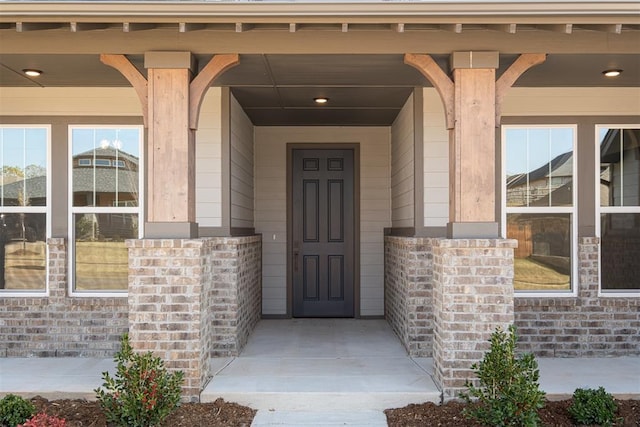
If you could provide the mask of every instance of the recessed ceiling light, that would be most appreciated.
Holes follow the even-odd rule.
[[[329,100],[329,98],[323,97],[318,97],[313,100],[318,104],[326,104]]]
[[[23,73],[31,77],[37,77],[41,75],[42,73],[42,71],[41,70],[33,69],[22,69]]]
[[[602,72],[603,75],[607,77],[617,77],[621,74],[623,70],[619,69],[609,69],[611,70],[606,70]]]

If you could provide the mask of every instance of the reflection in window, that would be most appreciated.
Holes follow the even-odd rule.
[[[99,127],[79,126],[71,128],[71,184],[72,190],[71,225],[74,232],[72,266],[74,291],[83,292],[127,291],[128,286],[128,255],[124,240],[139,237],[140,183],[139,164],[142,135],[142,130],[139,126]]]
[[[573,190],[573,128],[508,128],[505,132],[507,143],[505,147],[505,154],[507,181],[506,186],[507,206],[526,206],[530,207],[557,206],[572,206]]]
[[[80,214],[74,215],[75,245],[75,290],[82,291],[127,290],[128,286],[128,253],[125,243],[125,239],[138,238],[138,215],[134,214],[98,213],[94,214]]]
[[[599,164],[600,178],[599,182],[600,200],[600,230],[601,290],[606,291],[640,291],[640,217],[640,129],[636,127],[599,127],[597,132],[599,144]]]
[[[516,290],[553,291],[571,289],[571,214],[548,214],[538,213],[532,214],[514,213],[507,215],[507,238],[518,240],[518,247],[514,253],[514,285]]]
[[[139,202],[139,178],[138,174],[139,166],[140,137],[141,131],[137,128],[73,128],[71,134],[73,173],[73,206],[115,206],[121,201],[127,201],[137,206]]]
[[[503,221],[506,237],[518,240],[518,247],[514,253],[514,286],[517,291],[532,292],[545,292],[572,291],[574,232],[574,164],[575,126],[553,127],[534,126],[528,127],[505,126],[503,130],[504,172],[503,184],[506,206],[502,207],[505,214]]]
[[[49,127],[0,126],[0,289],[13,292],[20,291],[44,291],[46,287],[46,245],[47,231],[46,227],[47,183],[47,151],[49,135]]]

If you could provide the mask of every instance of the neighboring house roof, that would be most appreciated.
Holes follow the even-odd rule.
[[[0,187],[0,191],[2,192],[2,196],[6,199],[17,199],[21,193],[24,193],[25,186],[27,190],[26,193],[29,198],[42,198],[46,197],[46,176],[39,176],[37,177],[29,178],[25,180],[15,181]]]
[[[507,178],[507,188],[511,188],[527,184],[527,182],[531,182],[546,178],[550,176],[555,177],[572,176],[573,172],[573,152],[568,152],[560,155],[553,159],[548,163],[528,173],[517,174]]]
[[[121,193],[138,193],[138,172],[128,170],[124,168],[108,167],[76,167],[73,171],[73,191],[82,193],[95,191],[101,193],[114,193],[116,190]],[[17,199],[26,187],[27,196],[32,199],[46,197],[46,176],[39,176],[9,183],[0,187],[4,199]],[[117,158],[138,164],[138,158],[122,151],[112,148],[100,148],[77,154],[74,158],[88,157],[103,158]]]
[[[80,158],[92,157],[99,158],[116,158],[126,160],[128,160],[133,163],[138,164],[138,158],[132,155],[121,150],[110,147],[105,148],[98,148],[86,151],[75,155],[73,159]]]
[[[621,129],[610,129],[603,138],[600,150],[601,161],[607,163],[616,163],[620,161],[620,137],[621,139],[620,133]],[[632,129],[622,129],[625,142],[625,149],[640,149],[640,129]]]

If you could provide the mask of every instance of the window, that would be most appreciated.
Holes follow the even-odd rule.
[[[597,151],[596,158],[599,165],[599,174],[597,174],[596,193],[599,207],[600,267],[600,282],[602,292],[640,292],[640,217],[640,125],[634,126],[596,126]]]
[[[0,130],[0,165],[1,169],[0,186],[0,292],[5,293],[45,292],[47,281],[47,258],[46,239],[48,235],[47,208],[49,196],[49,184],[47,174],[49,168],[48,149],[50,142],[50,128],[46,126],[15,126],[1,125]]]
[[[111,165],[111,161],[108,159],[95,159],[94,161],[94,165],[97,166],[110,167]]]
[[[141,211],[141,200],[142,177],[138,172],[142,142],[142,128],[138,126],[72,126],[69,131],[70,137],[69,151],[71,159],[70,165],[80,165],[75,158],[92,158],[92,166],[70,167],[70,218],[69,227],[73,235],[70,262],[72,293],[95,292],[109,293],[126,291],[128,287],[128,253],[124,243],[126,239],[142,237],[139,222]],[[112,161],[116,163],[122,161],[127,167],[115,168],[109,167]]]
[[[519,241],[514,253],[514,287],[517,292],[533,294],[571,292],[574,274],[575,222],[575,184],[574,175],[576,158],[574,151],[576,130],[575,126],[504,126],[502,131],[503,151],[503,236]]]
[[[90,159],[78,159],[78,165],[81,166],[91,166],[92,164],[92,160]]]

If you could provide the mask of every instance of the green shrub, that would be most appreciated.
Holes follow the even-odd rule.
[[[21,397],[12,394],[8,394],[4,398],[0,400],[0,426],[7,427],[16,427],[18,424],[23,423],[35,413],[35,406],[29,401]]]
[[[612,395],[606,392],[602,386],[597,389],[583,389],[579,388],[574,391],[572,404],[569,406],[568,410],[572,418],[579,424],[589,425],[596,424],[603,426],[613,426],[616,420],[615,416],[617,411],[617,406]]]
[[[506,333],[500,327],[491,335],[489,352],[485,353],[483,360],[471,366],[479,381],[479,387],[474,386],[470,381],[466,382],[467,391],[459,396],[469,404],[464,411],[464,415],[469,419],[473,419],[483,424],[493,426],[536,426],[540,421],[537,410],[544,406],[545,393],[539,389],[539,372],[537,362],[533,354],[516,355],[516,346],[517,338],[515,326],[511,325]]]
[[[108,422],[122,427],[145,427],[158,425],[179,405],[181,396],[181,387],[184,375],[182,371],[169,373],[160,358],[153,356],[151,352],[143,353],[134,353],[126,333],[122,338],[120,351],[116,354],[114,359],[117,363],[117,372],[113,378],[108,372],[103,372],[102,377],[104,381],[102,387],[95,390],[98,400],[102,407]]]

